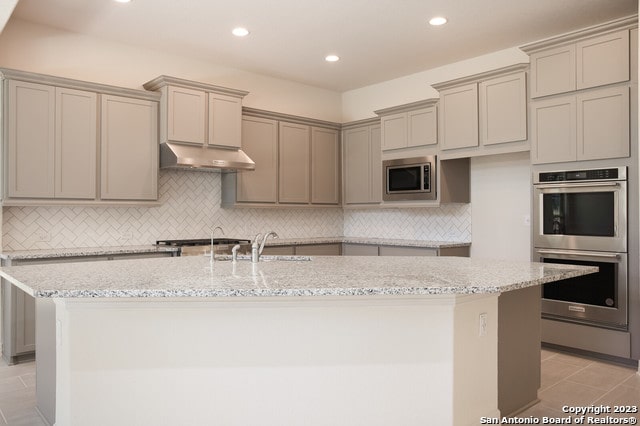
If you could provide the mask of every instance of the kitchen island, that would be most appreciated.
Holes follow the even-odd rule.
[[[596,268],[441,257],[314,257],[309,260],[238,261],[212,261],[205,257],[90,262],[71,265],[41,265],[1,268],[0,275],[37,299],[37,389],[39,409],[48,421],[57,425],[175,425],[365,425],[476,425],[481,417],[499,416],[499,347],[528,346],[539,349],[539,284],[595,272]],[[504,314],[500,295],[524,294],[505,305]],[[502,333],[499,320],[517,327]],[[516,306],[524,300],[534,307]]]

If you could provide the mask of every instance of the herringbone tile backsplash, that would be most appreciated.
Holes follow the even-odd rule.
[[[225,209],[220,207],[221,174],[179,171],[161,171],[159,184],[161,207],[4,207],[3,212],[3,251],[19,250],[152,244],[158,239],[207,238],[214,226],[222,226],[227,237],[249,238],[259,232],[274,230],[283,238],[353,236],[470,241],[470,206],[456,205],[438,208],[400,210],[346,211],[336,208],[308,209]]]

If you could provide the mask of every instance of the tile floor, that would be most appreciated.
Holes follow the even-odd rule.
[[[541,351],[542,365],[541,387],[539,393],[540,402],[516,416],[522,418],[531,416],[542,419],[542,417],[567,418],[567,414],[561,411],[563,405],[574,406],[604,405],[609,406],[624,405],[640,407],[640,378],[636,368],[547,349]],[[23,426],[45,426],[35,409],[35,363],[31,362],[9,366],[0,360],[0,425]],[[612,417],[628,417],[629,415],[611,414]],[[634,413],[633,418],[640,420],[640,413]]]
[[[633,406],[640,410],[640,377],[636,368],[577,355],[542,348],[541,386],[538,394],[540,402],[516,416],[519,417],[536,417],[565,418],[571,415],[562,411],[562,406],[582,407],[603,405],[612,407],[617,406]],[[605,416],[618,417],[632,417],[640,421],[640,413],[630,414],[613,414],[587,415],[592,417],[601,419]],[[572,425],[577,423],[572,420]],[[604,424],[614,424],[610,422]]]

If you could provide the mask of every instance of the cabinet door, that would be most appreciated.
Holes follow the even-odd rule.
[[[295,246],[295,255],[320,256],[340,256],[342,251],[342,246],[339,242],[334,244],[323,244],[301,245]]]
[[[157,102],[114,96],[101,95],[101,198],[117,200],[157,200],[158,150],[157,123]]]
[[[407,146],[411,147],[427,145],[433,145],[437,144],[437,108],[434,106],[407,112],[407,128],[408,132],[407,139]]]
[[[310,189],[309,181],[310,177],[310,157],[309,126],[284,122],[280,122],[279,127],[279,145],[278,150],[279,154],[278,175],[279,187],[278,200],[282,203],[309,203],[310,197],[309,195]]]
[[[445,90],[440,93],[440,114],[439,129],[441,137],[441,148],[445,150],[474,147],[478,146],[478,87],[477,83],[474,83],[462,86]]]
[[[378,246],[376,245],[352,244],[348,243],[343,244],[343,248],[342,252],[344,256],[378,256]]]
[[[56,88],[56,120],[55,143],[55,198],[90,199],[96,199],[97,125],[97,93],[61,88]]]
[[[382,141],[382,150],[388,150],[407,147],[407,113],[399,113],[381,117]]]
[[[533,164],[563,162],[576,160],[576,100],[574,95],[570,95],[546,100],[531,102],[532,114],[532,147],[531,158]]]
[[[205,144],[206,116],[206,92],[202,91],[179,87],[167,86],[167,131],[168,139],[173,141],[202,144]]]
[[[437,256],[437,249],[433,248],[415,247],[388,246],[387,246],[379,246],[379,255],[382,256]]]
[[[578,113],[577,120],[578,160],[585,160],[628,157],[630,153],[629,132],[629,88],[625,86],[600,89],[581,93],[577,95],[577,103]]]
[[[380,203],[382,195],[381,154],[381,135],[380,126],[366,126],[345,131],[344,148],[344,184],[345,204],[357,204]]]
[[[484,81],[479,84],[479,97],[480,139],[483,145],[487,145],[526,140],[527,136],[527,110],[526,85],[525,72],[499,77]]]
[[[15,287],[16,305],[15,340],[15,355],[31,352],[35,351],[36,342],[35,337],[35,299],[21,290]]]
[[[531,70],[531,97],[533,98],[576,90],[576,52],[575,45],[571,44],[535,53],[530,56]]]
[[[208,145],[214,145],[235,148],[241,148],[242,104],[240,98],[213,93],[208,93],[209,102],[208,121]]]
[[[238,172],[236,194],[238,202],[276,203],[277,199],[277,164],[278,152],[277,147],[278,123],[272,120],[250,117],[244,117],[242,121],[242,146],[247,155],[256,163],[255,171]]]
[[[383,182],[381,142],[381,126],[379,125],[370,126],[369,149],[370,154],[369,159],[369,179],[370,183],[369,188],[369,194],[368,198],[370,203],[381,203],[382,201]]]
[[[629,30],[624,30],[618,32],[588,39],[576,43],[577,82],[576,83],[577,89],[581,89],[599,86],[629,80]]]
[[[338,133],[336,130],[311,127],[311,202],[317,204],[339,204],[340,184],[339,174],[340,166],[340,154]]]
[[[9,197],[42,198],[54,198],[54,184],[55,110],[55,87],[9,80],[8,84],[9,110],[7,114],[8,128],[8,172],[7,191]]]

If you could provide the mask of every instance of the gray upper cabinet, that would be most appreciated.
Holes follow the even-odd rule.
[[[278,199],[280,203],[294,203],[305,204],[310,202],[310,131],[309,126],[285,122],[280,122],[279,127],[279,163],[278,167],[279,185],[279,192]]]
[[[47,85],[8,80],[8,88],[9,108],[6,114],[6,120],[8,124],[7,165],[8,174],[6,184],[8,197],[43,198],[54,198],[55,148],[55,88]]]
[[[531,102],[532,138],[532,164],[539,164],[630,157],[630,33],[637,34],[631,28],[637,26],[637,19],[625,18],[616,21],[521,47],[531,58],[531,97],[536,98]]]
[[[56,88],[52,86],[9,80],[9,98],[8,183],[8,196],[18,198],[35,198],[96,199],[97,93],[64,88]]]
[[[625,30],[583,40],[576,43],[576,89],[590,88],[629,80],[629,30]]]
[[[532,102],[532,134],[533,144],[531,160],[533,164],[538,164],[573,161],[628,157],[630,153],[629,132],[629,88],[625,85],[590,90],[576,94],[559,96]]]
[[[445,150],[475,147],[479,145],[478,132],[478,87],[476,82],[440,91],[440,111],[441,111],[439,123],[441,149]]]
[[[103,95],[101,105],[101,198],[113,200],[157,200],[158,153],[157,118],[157,102],[110,95]]]
[[[226,173],[222,175],[222,205],[232,207],[236,206],[255,207],[304,206],[338,206],[340,202],[340,141],[338,124],[244,107],[242,123],[242,149],[256,164],[254,171],[234,173]]]
[[[238,97],[212,92],[208,94],[208,145],[222,146],[232,148],[241,148],[242,108],[242,99]]]
[[[55,144],[55,196],[60,198],[83,199],[96,199],[96,190],[97,144],[98,140],[97,129],[97,93],[64,88],[56,88],[56,121]]]
[[[437,144],[437,128],[438,124],[437,119],[437,99],[428,99],[428,100],[402,105],[375,111],[376,114],[380,116],[381,126],[382,150],[385,151],[403,148],[407,148]]]
[[[575,90],[576,86],[575,59],[576,54],[575,45],[571,44],[554,48],[540,52],[531,55],[531,97],[535,98],[554,94],[563,93]]]
[[[526,83],[526,72],[520,71],[515,73],[481,81],[478,86],[479,106],[479,119],[480,141],[481,145],[490,145],[516,141],[523,141],[527,139],[527,106]]]
[[[278,146],[278,122],[274,120],[255,117],[244,116],[242,120],[242,140],[243,150],[257,164],[254,171],[223,175],[223,181],[232,178],[238,179],[235,187],[231,182],[232,188],[222,188],[224,190],[237,192],[236,202],[251,203],[277,203]]]
[[[4,205],[74,204],[121,203],[127,204],[157,200],[157,170],[158,166],[157,109],[159,94],[7,69],[1,69],[0,75],[3,79],[5,134],[3,145],[6,152],[4,174]]]
[[[162,91],[163,95],[166,95],[166,105],[163,106],[163,111],[166,107],[166,120],[161,124],[163,128],[163,134],[166,134],[166,140],[181,142],[198,144],[203,145],[206,141],[206,115],[207,99],[206,92],[183,87],[171,86],[165,86]]]
[[[381,127],[376,120],[368,120],[364,122],[347,125],[343,131],[344,205],[373,204],[378,204],[382,202],[382,171],[381,148]]]
[[[627,81],[630,79],[629,28],[637,24],[637,19],[622,19],[620,21],[584,30],[522,46],[521,49],[530,55],[531,67],[531,97],[536,98]]]
[[[210,145],[236,149],[241,148],[242,110],[242,100],[249,92],[168,76],[160,76],[142,85],[146,90],[159,91],[162,95],[160,110],[160,142],[174,142],[186,144]]]
[[[528,64],[517,64],[487,72],[433,85],[440,93],[438,132],[442,158],[454,158],[524,151],[529,150],[528,132],[527,91],[526,87]]]
[[[315,127],[311,127],[311,203],[316,204],[338,205],[340,202],[340,154],[339,131],[335,129],[331,129]]]

